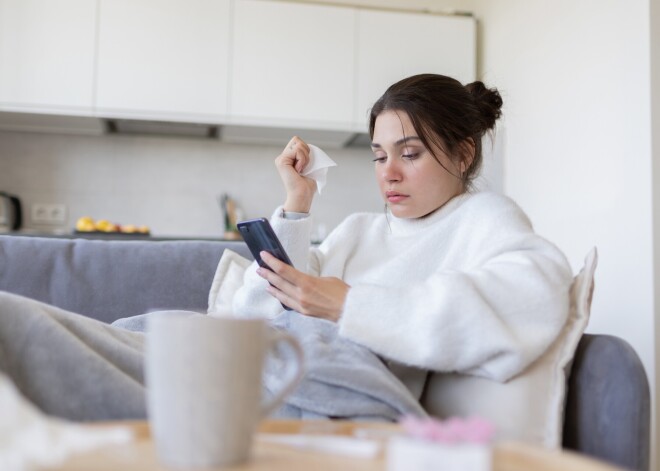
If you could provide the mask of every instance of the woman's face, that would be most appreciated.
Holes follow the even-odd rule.
[[[460,164],[455,164],[442,150],[433,148],[433,152],[443,165],[440,165],[429,150],[425,148],[418,136],[408,115],[403,111],[389,110],[381,113],[376,119],[372,144],[372,150],[375,156],[375,170],[381,194],[394,216],[402,218],[417,218],[425,216],[439,208],[456,195],[463,193],[464,185],[460,178],[461,170]]]

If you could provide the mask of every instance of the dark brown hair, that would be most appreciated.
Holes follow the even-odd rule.
[[[502,99],[496,88],[488,89],[480,80],[464,86],[458,81],[446,76],[434,74],[421,74],[406,78],[390,86],[376,102],[370,112],[369,132],[372,140],[377,116],[386,110],[402,111],[408,115],[417,134],[424,145],[442,166],[441,160],[433,153],[433,145],[437,146],[456,163],[466,162],[466,169],[461,175],[457,175],[467,186],[478,173],[482,162],[482,138],[485,133],[494,128],[496,120],[501,116]]]

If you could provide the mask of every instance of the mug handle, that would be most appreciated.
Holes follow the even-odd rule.
[[[284,381],[285,385],[268,403],[261,405],[261,418],[266,417],[276,410],[284,401],[285,397],[293,391],[303,377],[304,371],[303,367],[304,357],[303,349],[297,339],[290,335],[284,332],[274,332],[270,334],[268,351],[274,349],[279,342],[288,344],[292,349],[296,358],[295,362],[288,363],[287,370]]]

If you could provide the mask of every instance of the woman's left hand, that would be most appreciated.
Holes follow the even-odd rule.
[[[308,275],[283,262],[266,252],[261,252],[262,260],[272,269],[258,268],[257,273],[272,285],[267,288],[268,292],[285,305],[302,314],[326,319],[335,322],[341,317],[345,300],[350,286],[339,279],[334,277],[317,277]]]

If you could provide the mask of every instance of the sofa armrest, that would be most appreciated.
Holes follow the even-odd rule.
[[[252,258],[243,241],[133,241],[67,239],[9,236],[0,236],[0,289],[28,297],[106,322],[156,309],[182,309],[206,311],[208,294],[219,258],[226,247],[247,257]]]
[[[644,471],[649,470],[650,448],[650,421],[651,413],[649,384],[642,362],[632,347],[622,339],[614,336],[584,334],[576,351],[569,380],[565,415],[563,447],[593,456],[628,469]]]

